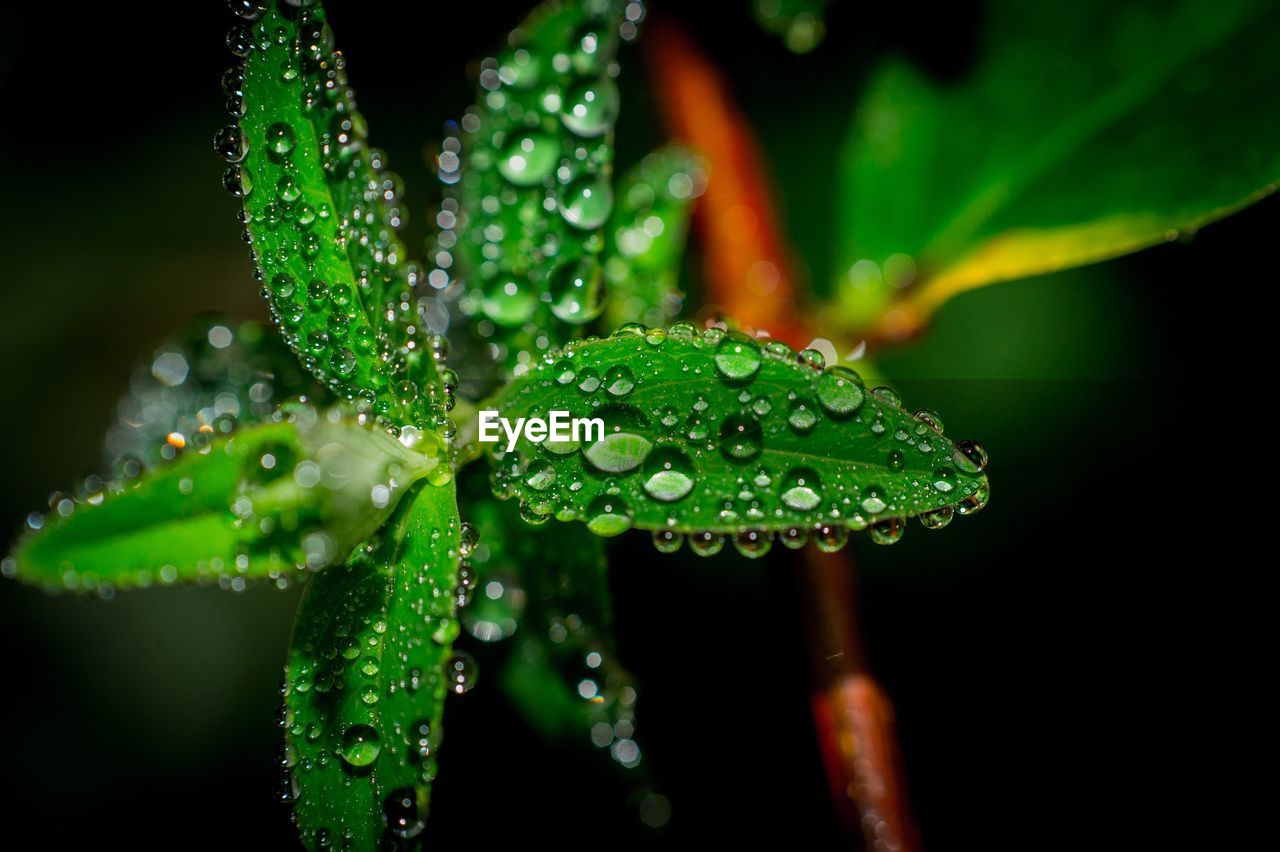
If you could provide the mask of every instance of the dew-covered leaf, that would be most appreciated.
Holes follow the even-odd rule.
[[[616,208],[608,226],[604,268],[608,289],[604,320],[610,328],[636,322],[652,325],[665,325],[679,317],[683,299],[677,288],[692,204],[706,187],[705,169],[699,159],[683,148],[670,146],[651,153],[629,171],[619,182]]]
[[[812,529],[820,545],[838,548],[849,530],[869,527],[873,540],[887,544],[901,536],[905,518],[917,516],[933,529],[983,506],[988,494],[985,453],[976,442],[951,443],[941,432],[941,420],[933,412],[908,413],[891,389],[866,389],[858,375],[844,366],[822,370],[822,357],[810,349],[798,356],[781,342],[764,342],[714,328],[698,335],[692,325],[679,323],[668,331],[625,329],[607,339],[577,342],[541,361],[497,396],[492,406],[512,425],[520,418],[541,418],[554,427],[551,412],[602,420],[603,438],[582,428],[533,444],[526,431],[510,453],[504,443],[486,443],[494,458],[494,490],[500,496],[520,499],[526,515],[585,521],[592,532],[612,536],[633,527],[653,530],[660,546],[678,546],[682,533],[701,554],[717,551],[728,533],[747,556],[765,552],[778,532],[786,543],[800,545]]]
[[[304,371],[279,337],[256,322],[208,317],[194,320],[155,349],[131,374],[127,389],[117,403],[114,418],[103,443],[108,462],[118,472],[132,465],[150,466],[175,457],[178,443],[196,443],[228,434],[236,427],[269,421],[282,401],[301,398],[320,403],[328,398],[327,390]]]
[[[3,568],[5,575],[52,590],[109,591],[180,582],[215,583],[239,589],[249,580],[268,578],[283,582],[296,570],[318,569],[342,559],[352,546],[373,533],[392,511],[404,488],[444,467],[440,439],[430,432],[412,451],[391,436],[330,412],[321,414],[302,406],[291,409],[288,418],[244,429],[183,450],[174,461],[146,470],[139,466],[123,471],[130,478],[99,483],[84,495],[55,494],[47,514],[34,514]],[[171,447],[187,443],[182,436],[173,435]]]
[[[977,65],[959,84],[939,85],[895,60],[874,76],[854,119],[840,173],[838,320],[859,330],[884,315],[888,336],[907,332],[949,297],[974,287],[1095,262],[1185,235],[1264,196],[1280,177],[1280,118],[1259,105],[1269,103],[1280,80],[1280,56],[1273,46],[1280,8],[1260,0],[1181,0],[1177,2],[1032,4],[993,0],[986,9],[987,28]],[[896,299],[901,310],[884,311]]]
[[[358,548],[344,565],[331,567],[310,580],[298,616],[286,671],[285,724],[287,741],[283,798],[293,802],[303,843],[309,849],[374,849],[407,847],[425,826],[446,694],[467,689],[474,674],[463,657],[453,656],[452,645],[457,633],[455,593],[462,536],[452,479],[441,485],[424,484],[408,496],[387,527],[364,548]]]
[[[597,318],[606,304],[601,254],[605,247],[605,226],[615,206],[612,180],[613,128],[620,108],[615,57],[620,39],[635,37],[635,23],[624,19],[622,0],[566,0],[541,4],[507,39],[503,52],[481,64],[477,103],[466,112],[454,134],[444,141],[439,173],[449,190],[440,221],[446,226],[436,258],[441,264],[430,273],[433,284],[458,279],[466,290],[459,304],[476,319],[480,333],[503,348],[501,360],[513,368],[521,351],[539,351],[575,336],[578,327]]]
[[[396,233],[404,216],[400,200],[401,178],[386,169],[385,154],[371,147],[347,77],[344,56],[336,49],[320,2],[300,4],[276,0],[252,23],[232,32],[227,42],[244,61],[224,78],[231,110],[240,120],[219,132],[214,145],[232,164],[227,176],[228,187],[243,198],[244,216],[263,290],[286,341],[306,367],[343,399],[365,398],[391,423],[422,428],[438,426],[447,404],[432,346],[418,323],[416,290],[421,274]]]

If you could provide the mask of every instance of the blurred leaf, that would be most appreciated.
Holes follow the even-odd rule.
[[[635,321],[651,325],[665,325],[679,315],[682,299],[676,288],[681,267],[693,201],[706,189],[706,173],[701,161],[687,150],[672,146],[652,152],[629,171],[619,183],[618,201],[606,232],[608,243],[604,270],[609,289],[604,321],[612,328]]]
[[[214,582],[236,589],[250,579],[283,578],[296,569],[317,569],[344,557],[349,548],[375,531],[391,512],[402,489],[440,464],[437,457],[409,450],[388,434],[300,407],[287,420],[244,429],[229,437],[196,444],[172,463],[144,472],[139,466],[123,472],[137,479],[90,485],[81,496],[55,495],[48,516],[30,516],[27,530],[5,563],[5,574],[50,590],[110,591],[177,582]]]
[[[445,696],[461,675],[450,652],[457,633],[454,598],[461,538],[452,479],[444,485],[421,485],[370,547],[357,550],[345,565],[330,567],[311,580],[301,606],[289,656],[286,693],[287,771],[285,798],[294,801],[300,831],[306,848],[400,848],[400,841],[413,838],[424,828],[440,739]]]
[[[889,389],[867,390],[858,376],[846,368],[814,369],[777,340],[765,346],[747,337],[713,328],[698,337],[691,324],[677,324],[667,333],[659,329],[570,344],[561,356],[547,357],[498,395],[495,406],[512,424],[520,417],[548,418],[553,409],[604,421],[602,440],[544,441],[537,447],[523,437],[509,453],[505,444],[487,444],[495,459],[494,491],[523,500],[527,515],[584,521],[594,533],[613,536],[633,526],[668,535],[695,533],[693,544],[717,547],[723,533],[736,533],[739,547],[746,555],[759,555],[769,548],[772,531],[788,531],[788,543],[802,543],[806,529],[819,528],[819,540],[834,548],[845,541],[845,529],[871,527],[873,539],[887,544],[901,536],[904,518],[923,514],[933,527],[949,521],[954,507],[976,511],[986,500],[985,458],[975,444],[954,445],[941,435],[932,412],[913,418]]]
[[[1185,234],[1263,197],[1280,175],[1280,119],[1264,107],[1280,80],[1280,57],[1272,44],[1280,8],[1253,0],[1183,0],[1173,3],[1032,5],[992,0],[982,58],[972,73],[956,86],[936,86],[902,64],[891,62],[874,79],[855,118],[841,171],[843,256],[837,321],[846,328],[863,329],[897,297],[903,310],[887,317],[888,333],[907,331],[952,295],[973,287],[1102,260]]]
[[[599,256],[604,248],[604,227],[615,205],[612,181],[613,130],[620,106],[615,58],[621,26],[634,36],[635,24],[621,23],[622,1],[570,1],[542,3],[507,39],[503,53],[482,63],[476,104],[463,117],[458,137],[446,139],[440,161],[440,177],[451,188],[443,214],[454,219],[453,229],[442,235],[446,267],[431,273],[445,279],[459,274],[466,286],[462,309],[484,321],[488,336],[503,347],[506,366],[515,367],[520,352],[541,350],[581,334],[579,327],[594,320],[604,307],[604,280]]]
[[[391,423],[426,428],[438,425],[446,404],[431,346],[417,338],[416,298],[411,297],[420,275],[396,233],[403,215],[399,204],[401,178],[385,169],[385,155],[368,146],[366,127],[347,82],[344,57],[336,50],[321,6],[274,2],[249,30],[234,31],[228,40],[246,54],[242,73],[234,68],[226,79],[229,93],[244,114],[238,127],[225,128],[214,142],[225,157],[243,164],[232,167],[227,180],[234,189],[238,182],[263,289],[286,340],[306,367],[343,399],[365,398]]]
[[[640,752],[634,742],[636,693],[631,675],[620,665],[612,630],[612,611],[603,541],[580,526],[532,526],[522,521],[516,506],[482,493],[469,502],[466,513],[479,530],[478,544],[471,560],[478,592],[460,614],[467,631],[484,642],[510,638],[514,646],[501,675],[504,692],[529,723],[547,740],[607,749],[619,766],[636,767]]]
[[[185,440],[202,434],[225,435],[237,425],[251,425],[269,420],[282,400],[300,397],[321,403],[328,398],[327,390],[302,369],[278,336],[254,322],[243,322],[223,317],[206,317],[192,321],[157,348],[131,375],[128,390],[116,404],[115,417],[104,442],[108,460],[118,468],[134,459],[148,467],[172,457],[175,447],[166,439],[175,433]]]

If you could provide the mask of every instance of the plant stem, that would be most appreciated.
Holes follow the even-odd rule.
[[[856,567],[851,548],[838,553],[825,553],[811,545],[795,558],[792,574],[806,634],[812,677],[812,708],[829,789],[838,814],[850,832],[860,832],[869,850],[917,850],[922,847],[909,803],[903,769],[895,735],[892,705],[883,689],[870,674],[858,624]]]

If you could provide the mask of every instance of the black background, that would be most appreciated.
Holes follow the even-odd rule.
[[[1183,782],[1194,753],[1215,747],[1188,715],[1192,696],[1220,688],[1205,638],[1212,591],[1236,575],[1217,545],[1235,536],[1237,511],[1217,464],[1228,451],[1215,437],[1239,422],[1227,378],[1249,362],[1239,343],[1261,318],[1247,303],[1280,217],[1273,200],[1179,243],[1066,277],[994,288],[984,295],[989,324],[938,318],[938,345],[971,346],[1036,321],[1049,368],[944,374],[904,367],[903,396],[944,411],[950,434],[981,436],[992,455],[993,504],[936,536],[914,526],[894,549],[859,542],[866,635],[874,666],[895,702],[916,812],[930,848],[1095,848],[1181,821],[1169,812],[1198,798]],[[219,4],[119,4],[83,9],[54,4],[8,12],[0,42],[0,162],[5,166],[0,289],[0,387],[5,405],[0,527],[15,533],[24,514],[99,462],[99,438],[134,360],[197,309],[263,317],[210,138],[223,121],[217,78],[228,62],[220,36],[232,21]],[[842,846],[825,791],[808,714],[806,659],[788,589],[786,552],[763,561],[662,559],[638,537],[615,541],[613,580],[622,656],[642,682],[638,738],[674,809],[664,833],[645,832],[623,804],[629,790],[592,755],[546,749],[484,682],[450,705],[428,843],[504,847],[538,838],[567,847],[660,840],[739,844],[777,834],[804,849]],[[164,590],[103,602],[57,599],[8,583],[0,588],[1,703],[0,836],[60,848],[83,842],[137,849],[294,845],[286,811],[274,802],[277,685],[297,592]],[[752,24],[743,4],[676,10],[726,72],[771,153],[800,139],[817,163],[833,152],[861,72],[886,50],[901,49],[941,78],[962,74],[972,57],[978,14],[965,3],[938,17],[836,4],[826,44],[812,57],[792,57]],[[399,4],[334,2],[331,18],[374,133],[423,205],[432,190],[421,147],[471,100],[466,66],[521,16],[520,3]],[[812,222],[833,204],[783,155],[774,164],[785,201]],[[638,60],[624,67],[638,127],[650,86]],[[619,127],[633,160],[651,139]]]

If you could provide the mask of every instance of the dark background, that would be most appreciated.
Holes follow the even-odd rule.
[[[1235,536],[1224,482],[1206,474],[1238,404],[1220,378],[1247,358],[1238,343],[1259,319],[1236,294],[1255,284],[1280,220],[1275,199],[1181,242],[1095,268],[973,292],[947,307],[920,346],[882,361],[910,405],[941,410],[950,435],[980,438],[991,453],[994,496],[987,512],[935,534],[916,526],[892,549],[857,540],[866,635],[874,667],[895,702],[915,807],[931,849],[1110,845],[1127,832],[1140,839],[1196,797],[1180,783],[1196,741],[1187,697],[1216,683],[1204,636],[1208,607],[1195,586],[1227,583],[1217,544]],[[220,40],[231,19],[218,4],[26,5],[7,14],[0,40],[0,162],[6,165],[0,223],[0,388],[4,401],[0,535],[16,534],[24,514],[101,463],[100,439],[133,362],[198,309],[265,317],[210,138],[224,121],[217,79],[228,61]],[[766,560],[661,558],[638,537],[615,541],[613,579],[622,657],[641,679],[638,738],[674,813],[663,833],[645,832],[624,803],[629,790],[595,755],[546,749],[485,681],[450,705],[427,845],[461,842],[489,849],[539,838],[568,846],[648,840],[743,842],[784,835],[799,848],[840,847],[808,719],[807,668],[783,550]],[[38,837],[55,849],[86,841],[134,848],[291,847],[287,810],[274,803],[274,706],[297,592],[165,590],[119,596],[112,603],[59,598],[7,583],[0,587],[1,693],[0,838]],[[942,78],[964,73],[980,22],[968,3],[937,17],[836,3],[823,47],[800,58],[754,27],[743,4],[702,4],[675,12],[726,71],[768,154],[796,249],[817,280],[828,276],[831,162],[866,69],[887,51],[902,50]],[[423,152],[473,95],[466,67],[519,20],[524,3],[399,4],[384,1],[328,4],[375,139],[410,185],[411,241],[421,238],[433,189]],[[619,161],[634,160],[656,141],[647,74],[635,50],[625,57]]]

